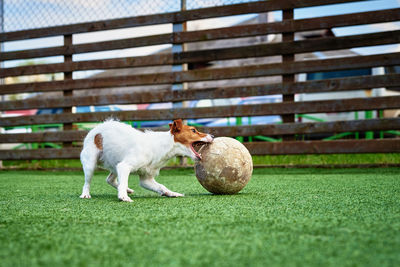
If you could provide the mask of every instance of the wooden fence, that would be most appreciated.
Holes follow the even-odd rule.
[[[303,60],[299,55],[316,52],[346,50],[356,48],[400,43],[400,30],[382,31],[338,37],[332,36],[299,40],[294,38],[296,33],[329,29],[340,27],[400,21],[400,8],[349,14],[299,19],[293,17],[294,9],[331,4],[340,4],[355,1],[345,0],[325,0],[281,1],[270,0],[243,4],[86,23],[4,33],[0,34],[0,42],[7,42],[62,35],[65,43],[61,46],[0,53],[0,62],[57,56],[63,56],[65,62],[12,67],[0,69],[0,78],[30,75],[63,73],[63,80],[12,83],[0,84],[0,94],[5,96],[26,93],[62,92],[62,96],[49,99],[44,95],[22,100],[9,100],[0,102],[0,111],[8,111],[59,108],[64,111],[59,114],[32,115],[0,118],[0,126],[7,129],[21,126],[34,128],[44,124],[63,124],[62,131],[37,131],[29,133],[0,133],[0,143],[46,144],[52,143],[61,145],[51,148],[39,145],[34,149],[0,149],[0,159],[34,159],[79,158],[81,142],[87,132],[76,128],[78,124],[96,122],[112,117],[125,121],[155,121],[159,120],[215,118],[275,115],[281,116],[283,124],[239,125],[209,128],[201,127],[217,136],[247,137],[262,136],[281,138],[280,142],[253,141],[245,143],[253,155],[272,154],[347,153],[381,153],[400,152],[400,138],[383,132],[400,130],[400,118],[383,118],[382,110],[400,109],[400,95],[304,101],[295,101],[295,94],[342,92],[379,88],[395,88],[400,86],[400,74],[392,73],[303,81],[296,79],[297,74],[379,68],[400,65],[400,53],[379,54],[379,48],[374,55],[359,55],[355,54],[331,58]],[[177,24],[195,20],[245,14],[263,13],[282,10],[282,21],[235,26],[215,29],[177,32],[93,43],[74,44],[72,38],[75,34],[162,24]],[[162,44],[177,45],[243,38],[264,37],[272,34],[282,36],[281,41],[249,44],[228,46],[196,50],[168,51],[147,56],[105,59],[86,61],[73,61],[73,55]],[[282,102],[272,103],[201,107],[176,107],[169,109],[136,110],[82,113],[72,113],[72,107],[118,104],[143,104],[272,95],[282,95]],[[280,56],[281,61],[268,63],[221,65],[220,67],[132,74],[120,76],[102,77],[94,76],[82,79],[73,79],[73,72],[87,70],[109,70],[215,62],[272,57]],[[296,121],[295,114],[334,113],[352,111],[379,111],[377,118],[305,123]],[[352,132],[382,132],[378,139],[351,139],[327,141],[319,140],[303,140],[305,135]],[[110,88],[129,88],[133,86],[165,85],[170,87],[174,84],[189,84],[186,90],[165,89],[114,93],[107,93]],[[208,81],[233,80],[230,86],[207,86]],[[281,76],[281,81],[271,83],[257,82],[260,78]],[[103,94],[77,95],[78,90],[90,90]],[[204,86],[190,86],[204,82]],[[238,78],[242,83],[234,85]]]

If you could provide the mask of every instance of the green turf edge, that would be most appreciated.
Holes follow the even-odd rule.
[[[253,161],[254,165],[269,165],[273,166],[286,165],[339,165],[337,164],[346,165],[375,164],[400,164],[400,153],[378,153],[372,154],[345,154],[301,155],[277,155],[253,156]],[[36,169],[67,168],[73,168],[80,169],[81,165],[79,160],[31,160],[11,161],[3,161],[4,168],[12,168],[21,169],[25,168]],[[179,158],[175,158],[170,160],[167,166],[174,167],[180,166],[181,162]],[[187,164],[192,165],[194,162],[188,159]]]

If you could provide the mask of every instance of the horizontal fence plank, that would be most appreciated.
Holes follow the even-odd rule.
[[[261,57],[285,54],[292,54],[305,53],[319,51],[326,51],[377,45],[394,44],[400,42],[400,30],[390,31],[374,33],[355,35],[340,37],[327,37],[308,40],[304,40],[288,42],[283,42],[241,47],[235,47],[215,49],[192,51],[179,53],[174,55],[174,62],[179,63],[203,62],[207,61],[222,60],[241,58]]]
[[[182,63],[202,62],[207,61],[254,57],[269,56],[282,54],[299,53],[305,53],[309,52],[335,50],[358,47],[391,44],[400,42],[400,30],[389,31],[373,33],[355,35],[340,37],[331,37],[319,38],[312,40],[305,40],[289,42],[283,42],[241,47],[225,48],[183,52],[174,54],[173,59],[173,63],[177,64]],[[29,50],[6,52],[0,54],[0,61],[20,59],[25,59],[43,57],[57,55],[68,55],[75,54],[80,51],[74,51],[73,47],[55,47],[51,48],[45,48]],[[55,54],[53,51],[57,51]]]
[[[392,9],[388,10],[374,11],[308,19],[296,20],[250,25],[237,26],[231,27],[208,30],[195,31],[171,33],[149,36],[84,44],[79,44],[70,46],[54,47],[20,51],[8,52],[3,53],[3,57],[0,57],[0,60],[11,59],[20,59],[65,55],[112,50],[154,45],[191,42],[254,36],[286,32],[291,32],[324,29],[329,25],[329,28],[373,23],[386,22],[400,20],[400,9]],[[26,74],[42,73],[38,70],[51,70],[48,68],[34,68],[34,66],[17,67],[12,71],[17,75],[22,75],[15,71]],[[85,69],[73,69],[65,70],[64,66],[64,70],[56,69],[53,72],[84,70]],[[121,68],[130,66],[122,64]],[[75,65],[69,64],[70,68]],[[59,66],[56,63],[51,65]],[[4,70],[9,73],[13,72]]]
[[[396,153],[400,152],[400,139],[381,139],[379,140],[346,140],[324,141],[299,141],[277,142],[260,142],[244,143],[252,155],[276,155],[299,154],[331,154],[354,153]],[[0,160],[18,160],[41,159],[75,159],[79,158],[81,148],[66,148],[62,149],[47,149],[25,150],[0,150]]]
[[[394,9],[382,10],[330,16],[310,18],[309,19],[287,20],[282,21],[250,25],[244,25],[205,30],[182,32],[174,33],[172,37],[171,37],[174,43],[183,43],[214,40],[221,39],[225,39],[263,35],[294,32],[308,31],[331,28],[360,25],[395,21],[400,20],[400,8],[396,8]]]
[[[146,121],[161,120],[170,120],[180,118],[184,119],[207,118],[218,118],[223,117],[277,115],[291,114],[322,113],[372,110],[393,109],[400,108],[400,96],[390,96],[388,97],[366,98],[360,98],[333,100],[294,102],[276,103],[252,105],[220,106],[216,107],[194,108],[166,109],[147,110],[125,111],[86,113],[43,115],[25,116],[4,118],[0,118],[0,126],[5,127],[27,125],[53,123],[69,123],[90,122],[103,121],[109,118],[117,118],[123,121],[131,121],[142,120]]]
[[[0,150],[0,160],[29,160],[52,159],[78,159],[80,155],[81,148],[69,148],[57,149],[45,148],[47,149],[42,149],[26,150],[28,149],[20,150]]]
[[[245,143],[245,145],[249,150],[252,155],[280,155],[303,154],[325,154],[370,153],[400,153],[400,139],[378,139],[376,140],[346,140],[324,141],[298,141],[276,142],[259,142]]]
[[[0,143],[39,143],[52,142],[56,143],[67,142],[83,141],[84,137],[87,135],[88,131],[75,131],[69,130],[71,131],[49,131],[30,133],[4,134],[0,134]]]
[[[383,119],[377,119],[329,122],[305,123],[292,123],[240,126],[206,127],[203,126],[195,127],[200,131],[213,134],[215,136],[228,136],[232,137],[241,136],[256,136],[258,135],[273,136],[300,134],[331,133],[352,132],[375,131],[400,130],[400,118],[387,118]],[[83,141],[88,131],[58,131],[56,132],[41,132],[31,133],[9,134],[0,134],[0,143],[33,143],[56,142],[70,142]],[[152,130],[165,131],[165,128],[149,128]]]
[[[361,0],[303,0],[301,1],[263,1],[225,6],[213,7],[177,12],[165,13],[117,19],[90,22],[43,28],[39,29],[0,33],[0,42],[11,41],[52,36],[63,35],[67,35],[87,32],[102,31],[132,27],[172,23],[181,23],[190,20],[194,20],[225,16],[246,14],[255,12],[260,13],[285,9],[309,7],[313,6],[356,2]]]
[[[387,118],[385,119],[353,120],[349,121],[322,122],[312,123],[290,123],[276,124],[260,125],[240,126],[208,127],[198,127],[199,131],[203,131],[209,133],[211,133],[215,136],[228,136],[232,137],[241,136],[258,136],[256,135],[273,136],[303,134],[332,133],[373,131],[400,130],[400,118]]]
[[[35,49],[15,51],[9,52],[3,52],[0,56],[0,60],[26,59],[47,57],[63,55],[69,55],[93,52],[105,51],[121,49],[128,48],[141,47],[145,46],[154,45],[166,44],[171,43],[172,39],[170,34],[162,34],[164,35],[159,35],[143,37],[139,37],[126,39],[107,41],[100,42],[94,43],[80,44],[68,46],[61,46]]]
[[[33,99],[28,99],[13,101],[8,101],[0,102],[0,110],[15,110],[34,109],[61,108],[75,106],[84,106],[118,104],[140,104],[179,101],[185,101],[205,99],[212,99],[242,97],[282,94],[316,93],[321,92],[329,92],[348,91],[375,88],[400,86],[400,74],[388,74],[390,75],[362,76],[330,79],[292,83],[281,83],[261,85],[233,87],[210,88],[181,90],[159,90],[117,94],[90,96],[69,96],[61,98],[52,98],[50,99],[38,97]]]
[[[319,60],[311,60],[287,63],[279,63],[247,66],[198,70],[177,72],[152,74],[133,75],[127,76],[118,76],[103,78],[93,78],[68,81],[59,81],[0,85],[0,94],[10,94],[34,92],[43,92],[67,90],[71,90],[114,87],[121,87],[135,85],[168,84],[186,82],[242,78],[280,75],[285,74],[292,74],[324,71],[345,70],[361,68],[368,68],[384,66],[400,65],[400,53],[387,54],[367,56],[360,56]]]
[[[0,77],[4,77],[37,74],[44,73],[44,74],[48,73],[71,72],[81,70],[103,70],[119,68],[127,68],[140,67],[164,65],[172,65],[174,60],[172,54],[157,54],[149,56],[144,56],[120,58],[83,61],[48,64],[42,64],[26,66],[22,66],[10,68],[0,69]]]

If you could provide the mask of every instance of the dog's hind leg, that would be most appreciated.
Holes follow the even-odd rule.
[[[83,168],[85,179],[85,181],[80,198],[91,198],[90,193],[90,186],[94,171],[96,167],[97,162],[100,152],[94,145],[92,146],[84,147],[84,148],[81,153],[80,157]]]
[[[112,186],[117,189],[118,189],[117,177],[112,171],[108,176],[106,180],[108,184]],[[127,191],[127,193],[130,194],[134,193],[134,190],[129,188],[128,186]]]
[[[116,180],[117,180],[117,176],[112,172],[109,172],[111,173],[107,176],[106,181],[107,183],[117,189],[118,188],[118,184]]]
[[[140,186],[151,191],[158,193],[162,196],[173,197],[183,197],[184,195],[180,193],[174,192],[168,189],[168,188],[161,184],[155,181],[155,180],[152,176],[146,175],[141,175],[140,178]]]

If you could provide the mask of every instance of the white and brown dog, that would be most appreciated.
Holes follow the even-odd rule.
[[[109,120],[97,126],[88,133],[84,141],[84,145],[80,157],[85,177],[85,182],[80,198],[91,198],[90,193],[90,183],[98,160],[102,161],[105,168],[109,169],[110,173],[107,178],[107,182],[118,190],[118,198],[122,201],[132,202],[128,194],[135,192],[128,187],[128,177],[131,172],[138,174],[140,179],[140,185],[144,188],[158,193],[163,196],[172,197],[180,197],[184,195],[171,191],[163,185],[156,182],[154,178],[159,174],[159,170],[166,164],[169,159],[176,156],[187,156],[197,160],[202,158],[196,151],[193,146],[199,143],[208,143],[213,141],[213,136],[208,134],[198,132],[194,127],[183,125],[182,120],[175,120],[170,126],[170,131],[163,132],[141,131],[135,129],[126,124],[113,120]]]

